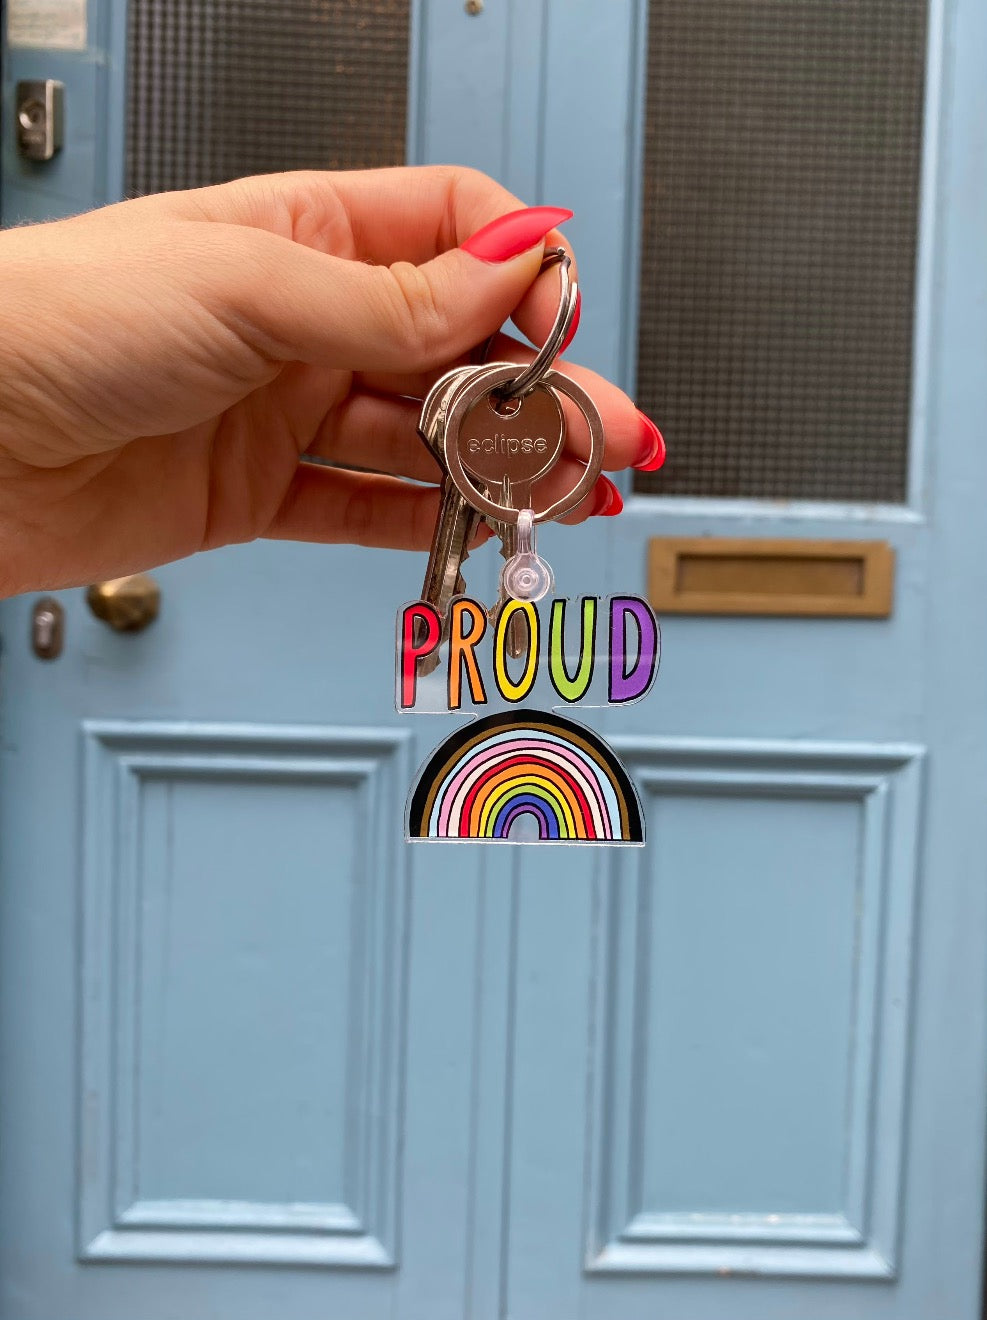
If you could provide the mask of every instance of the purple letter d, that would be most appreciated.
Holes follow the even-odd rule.
[[[655,679],[659,655],[659,632],[656,618],[648,603],[638,597],[616,596],[610,601],[610,669],[609,700],[613,705],[635,700],[646,694]],[[627,668],[628,638],[628,618],[633,618],[638,636],[635,656],[629,672]]]

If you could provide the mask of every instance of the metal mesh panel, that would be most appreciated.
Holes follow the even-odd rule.
[[[299,168],[352,168],[400,164],[404,160],[410,15],[410,0],[130,0],[126,188],[130,195],[222,182],[241,175]]]
[[[670,448],[665,470],[637,478],[637,490],[679,494],[896,502],[905,496],[926,0],[653,0],[650,11],[646,113],[638,393],[641,406],[661,424]]]

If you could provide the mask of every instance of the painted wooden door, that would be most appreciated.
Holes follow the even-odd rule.
[[[43,663],[29,652],[30,598],[3,603],[0,767],[0,1315],[16,1320],[263,1316],[460,1317],[780,1320],[792,1316],[972,1320],[977,1313],[983,1194],[985,938],[985,525],[982,512],[987,276],[983,142],[987,21],[978,0],[943,0],[928,16],[907,496],[884,502],[631,494],[621,519],[544,537],[562,591],[644,588],[647,541],[656,536],[885,540],[898,556],[893,614],[886,620],[673,616],[665,621],[663,673],[649,702],[630,717],[596,717],[639,779],[651,842],[635,855],[406,847],[397,828],[409,774],[439,734],[436,720],[398,720],[391,705],[392,610],[419,587],[419,560],[356,550],[257,544],[161,568],[162,618],[138,636],[113,635],[66,591],[66,651]],[[629,0],[513,0],[470,17],[456,0],[420,2],[411,21],[409,156],[472,163],[503,178],[523,197],[574,206],[585,306],[578,355],[630,383],[651,275],[640,217],[655,43],[646,41],[646,6]],[[86,51],[5,50],[2,203],[5,221],[63,213],[116,196],[123,183],[125,52],[122,6],[90,0]],[[9,123],[13,81],[37,74],[67,83],[67,148],[51,168],[30,169],[13,156]],[[472,582],[492,586],[490,554],[471,562]]]

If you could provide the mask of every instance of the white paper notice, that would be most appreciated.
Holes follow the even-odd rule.
[[[8,46],[13,47],[29,47],[68,50],[84,50],[87,42],[86,0],[8,0],[7,9]]]

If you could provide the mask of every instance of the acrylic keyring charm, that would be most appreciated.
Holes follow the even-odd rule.
[[[538,602],[510,599],[493,628],[482,603],[462,595],[451,605],[448,640],[438,669],[423,679],[420,659],[440,646],[439,621],[422,601],[405,607],[399,626],[398,708],[403,712],[446,713],[471,717],[450,731],[419,769],[406,806],[405,833],[408,841],[641,846],[646,840],[645,814],[636,789],[616,750],[597,730],[572,717],[597,707],[623,708],[645,699],[656,679],[660,654],[659,622],[647,601],[635,596],[544,598]],[[508,633],[515,619],[523,624],[524,648],[516,660],[509,655]]]

